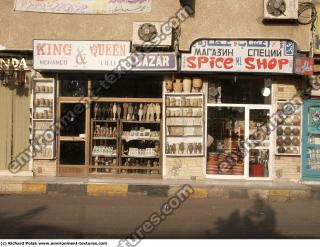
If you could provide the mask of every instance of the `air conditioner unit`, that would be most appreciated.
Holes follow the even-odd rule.
[[[298,20],[298,0],[264,0],[264,20]]]
[[[133,33],[132,42],[134,46],[158,46],[156,47],[171,46],[172,44],[172,26],[169,24],[161,22],[134,22],[133,25]]]

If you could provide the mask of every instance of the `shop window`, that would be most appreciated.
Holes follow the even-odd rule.
[[[60,126],[61,124],[60,135],[63,136],[72,136],[77,137],[81,134],[85,134],[85,129],[86,109],[85,104],[77,103],[63,103],[61,104],[60,115]]]
[[[244,176],[244,143],[245,107],[213,107],[208,109],[208,153],[207,174],[220,175],[237,175]]]
[[[60,144],[60,164],[65,165],[83,165],[85,162],[85,142],[83,141],[61,141]]]
[[[88,80],[85,78],[66,77],[62,77],[60,81],[60,96],[63,97],[86,97],[88,94]]]
[[[229,107],[225,106],[216,106],[212,107],[208,107],[208,140],[207,175],[231,175],[244,176],[247,169],[250,177],[270,177],[270,165],[269,161],[270,153],[270,107],[264,106],[260,109],[256,106]],[[249,133],[245,132],[246,126],[249,126]]]
[[[96,78],[92,80],[93,88],[93,95],[99,97],[114,97],[121,98],[125,97],[130,98],[162,98],[162,86],[161,88],[163,76],[146,75],[140,76],[142,75],[136,75],[134,76],[125,76],[121,78],[114,83],[113,84],[109,84],[102,79],[104,78]]]
[[[269,150],[270,146],[270,128],[269,130],[270,110],[256,109],[250,109],[249,138],[249,173],[250,177],[269,177],[269,160],[270,154]]]
[[[222,77],[220,78],[210,78],[209,82],[208,103],[221,104],[219,103],[228,104],[271,104],[271,96],[262,96],[262,90],[266,87],[272,88],[270,84],[269,86],[264,77]]]

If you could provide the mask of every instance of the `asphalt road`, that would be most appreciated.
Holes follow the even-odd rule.
[[[0,195],[0,238],[121,238],[126,237],[145,221],[153,213],[159,211],[160,205],[165,202],[167,198],[151,197],[100,197],[78,196],[40,196]],[[243,199],[232,200],[214,199],[189,199],[169,217],[158,225],[153,232],[148,234],[146,238],[320,238],[320,200],[311,201],[299,201],[283,203],[272,203],[260,200],[251,201]]]

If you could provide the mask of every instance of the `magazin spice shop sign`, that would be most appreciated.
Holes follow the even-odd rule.
[[[16,0],[15,6],[15,10],[20,11],[44,12],[53,13],[81,14],[109,14],[132,13],[142,13],[151,12],[152,0]]]
[[[34,46],[33,50],[34,60],[34,69],[45,70],[81,70],[104,71],[110,71],[116,68],[120,60],[128,57],[130,53],[130,41],[67,41],[45,40],[34,40]]]
[[[189,72],[193,71],[214,72],[250,72],[293,74],[294,61],[295,45],[292,41],[248,40],[200,40],[193,45],[191,49],[191,54],[182,54],[181,71],[185,71]]]

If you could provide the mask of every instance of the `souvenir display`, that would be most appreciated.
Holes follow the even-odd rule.
[[[165,98],[166,108],[165,113],[166,119],[165,123],[166,129],[165,137],[166,141],[166,145],[165,154],[169,156],[204,156],[204,149],[203,145],[204,141],[204,129],[203,125],[204,109],[204,98],[203,93],[195,93],[191,92],[191,86],[192,82],[190,78],[184,78],[183,83],[183,87],[184,93],[178,93],[175,91],[172,93],[166,93]],[[197,85],[202,87],[202,83],[201,86],[198,81]]]
[[[180,142],[182,143],[177,143],[169,144],[169,142],[166,146],[166,154],[177,155],[184,155],[182,156],[191,155],[189,156],[196,155],[201,155],[203,152],[203,148],[202,143],[188,143]]]
[[[94,114],[94,119],[99,120],[112,120],[114,121],[118,119],[125,121],[125,120],[130,121],[150,121],[152,122],[161,120],[161,107],[159,103],[102,103],[96,103],[93,110]]]
[[[159,161],[158,161],[151,159],[129,158],[125,158],[120,166],[120,174],[138,174],[156,175],[160,175],[160,165]],[[140,169],[142,168],[148,168],[146,169]]]
[[[161,104],[151,104],[153,107],[150,114],[150,106],[147,110],[146,118],[142,117],[147,121],[139,121],[135,122],[131,121],[120,121],[121,135],[121,140],[119,149],[120,157],[119,165],[121,169],[119,170],[120,174],[152,175],[156,176],[161,174],[160,164],[161,154],[160,135],[161,137],[161,125],[157,118],[160,118],[160,109],[156,106]]]
[[[207,174],[212,175],[244,175],[244,153],[240,151],[234,151],[230,152],[224,151],[226,152],[210,152],[208,155],[207,170]]]
[[[302,106],[298,104],[293,104],[289,102],[285,101],[277,101],[277,111],[274,117],[276,121],[277,125],[276,138],[276,155],[301,155],[301,108]]]
[[[138,175],[157,176],[161,175],[161,168],[160,164],[161,152],[160,138],[161,134],[161,103],[127,102],[124,103],[114,102],[112,103],[96,103],[93,107],[93,118],[91,121],[92,130],[91,131],[92,135],[91,140],[92,145],[91,150],[90,174],[113,175]]]
[[[117,120],[103,120],[91,119],[91,131],[92,135],[91,142],[91,156],[90,173],[103,174],[117,174],[118,152],[118,131],[119,129]],[[106,111],[98,111],[102,115],[106,115]],[[96,118],[98,115],[96,109],[93,114]]]
[[[176,94],[183,93],[187,94],[190,93],[199,93],[203,91],[203,79],[198,77],[192,78],[188,77],[172,79],[173,78],[166,77],[164,80],[164,88],[166,93],[178,93]],[[221,88],[220,86],[219,90],[220,96],[221,94]]]
[[[202,79],[200,78],[193,78],[192,85],[196,92],[199,92],[203,85]]]
[[[183,92],[186,93],[190,93],[191,91],[192,86],[192,82],[191,78],[184,78],[183,81]]]
[[[92,156],[116,156],[117,154],[117,150],[112,146],[94,146],[92,152]]]
[[[36,143],[37,136],[41,135],[44,131],[52,129],[54,125],[55,121],[55,106],[54,102],[55,96],[55,84],[54,79],[41,79],[35,78],[33,82],[32,101],[33,101],[32,114],[32,142]],[[55,142],[53,136],[53,142],[45,143],[45,147],[36,153],[34,159],[54,159],[55,151]]]
[[[173,83],[173,89],[175,93],[181,93],[183,89],[183,85],[182,80],[177,78]]]

